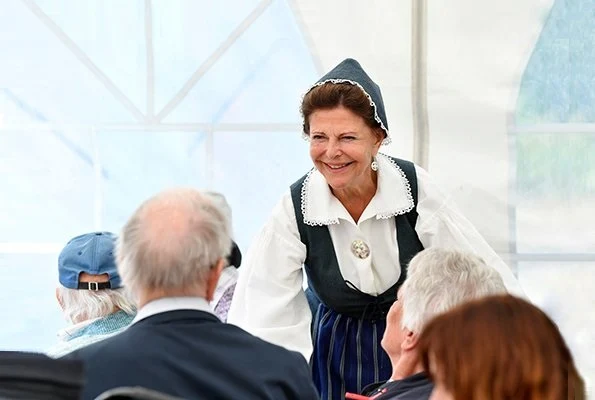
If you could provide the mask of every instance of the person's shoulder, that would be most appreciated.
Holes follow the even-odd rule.
[[[65,355],[99,342],[103,341],[116,334],[117,332],[107,334],[99,335],[83,335],[69,341],[61,342],[47,350],[47,351],[44,353],[53,358],[59,358]]]
[[[312,399],[319,399],[313,384],[309,365],[307,361],[301,353],[289,350],[283,347],[256,338],[260,344],[258,356],[258,365],[254,365],[254,371],[265,381],[272,383],[277,386],[281,382],[287,387],[289,391],[294,392],[295,396],[289,398]]]
[[[280,346],[274,345],[278,354],[279,359],[286,364],[286,365],[291,368],[304,366],[308,367],[308,363],[302,354],[298,352],[289,350]]]
[[[294,399],[315,400],[320,399],[312,381],[310,369],[308,363],[302,354],[262,340],[253,336],[255,346],[251,347],[250,352],[257,357],[250,363],[251,369],[250,373],[258,377],[257,379],[267,388],[266,390],[271,398],[283,398]],[[250,357],[242,357],[244,361],[250,359]]]
[[[296,190],[300,191],[302,186],[304,182],[307,178],[313,171],[314,169],[312,168],[295,181],[290,185],[290,190],[292,191]]]
[[[113,351],[112,349],[121,347],[125,348],[128,346],[123,342],[127,342],[130,330],[124,329],[119,332],[105,336],[101,338],[95,338],[96,340],[86,345],[84,344],[80,346],[75,350],[61,358],[76,358],[85,360],[90,359],[96,359],[109,354]]]
[[[303,355],[299,353],[271,343],[265,343],[264,351],[269,353],[269,359],[267,363],[274,363],[276,372],[281,376],[285,376],[288,372],[292,373],[301,368],[308,368],[308,364]]]
[[[62,341],[55,344],[43,352],[46,355],[52,358],[59,358],[65,355],[70,353],[75,350],[69,342],[65,341]]]
[[[295,392],[297,393],[297,398],[307,400],[319,399],[318,393],[313,383],[311,376],[311,370],[308,363],[301,353],[286,350],[286,357],[285,364],[286,368],[279,371],[280,375],[280,380],[286,381],[289,386],[295,388]]]
[[[400,173],[400,171],[404,172],[407,175],[413,177],[414,174],[418,180],[420,175],[423,177],[428,176],[428,172],[419,165],[413,161],[385,154],[381,154],[381,157],[378,158],[379,162],[385,167],[390,165]]]
[[[263,363],[269,363],[274,359],[280,362],[288,364],[300,364],[306,362],[303,356],[299,353],[287,349],[283,347],[264,340],[254,335],[235,325],[222,323],[219,327],[220,331],[219,338],[227,338],[226,341],[234,341],[234,347],[242,347],[243,351],[258,353]]]

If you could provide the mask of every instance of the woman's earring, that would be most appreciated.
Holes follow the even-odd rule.
[[[374,171],[378,171],[378,163],[376,159],[376,157],[374,157],[372,162],[371,165],[371,169]]]

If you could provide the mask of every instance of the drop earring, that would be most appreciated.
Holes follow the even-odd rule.
[[[374,157],[372,162],[371,165],[371,169],[374,171],[378,171],[378,163],[376,159],[376,157]]]

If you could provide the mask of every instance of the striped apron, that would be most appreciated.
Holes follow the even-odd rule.
[[[314,349],[311,361],[313,379],[322,399],[344,399],[346,391],[353,393],[361,393],[364,387],[372,383],[389,380],[392,372],[390,360],[382,348],[381,343],[386,325],[386,319],[379,314],[377,318],[370,319],[358,318],[338,313],[320,302],[316,312],[313,327]]]

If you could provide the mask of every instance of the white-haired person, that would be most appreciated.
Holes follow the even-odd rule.
[[[59,357],[77,349],[107,338],[125,329],[132,321],[136,313],[135,304],[128,292],[123,287],[115,264],[114,251],[116,236],[109,232],[94,232],[77,236],[69,241],[58,257],[59,285],[56,289],[56,297],[66,319],[70,322],[69,326],[58,333],[60,341],[46,352],[50,357]]]
[[[149,199],[138,208],[124,226],[117,245],[117,265],[123,281],[137,299],[139,307],[138,314],[130,327],[120,334],[67,356],[84,360],[87,377],[82,399],[93,399],[108,390],[119,387],[138,386],[186,399],[318,399],[306,360],[299,354],[256,338],[235,325],[223,323],[213,312],[211,305],[221,271],[226,265],[232,242],[229,222],[224,212],[211,197],[192,189],[176,189],[163,192]]]
[[[419,253],[412,259],[408,268],[408,275],[397,294],[397,299],[391,307],[387,316],[387,324],[381,345],[388,355],[392,366],[392,376],[387,382],[364,389],[363,394],[375,400],[414,400],[429,399],[434,386],[424,369],[419,347],[419,339],[425,325],[435,316],[448,311],[460,304],[486,296],[506,293],[506,288],[500,274],[474,254],[444,248],[430,248]],[[359,398],[349,394],[346,398]]]

